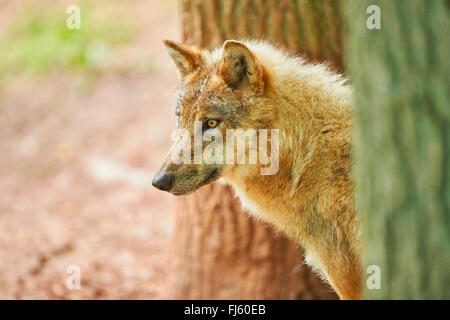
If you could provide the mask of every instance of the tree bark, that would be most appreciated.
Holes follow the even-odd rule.
[[[449,126],[450,114],[448,83],[449,68],[448,57],[450,50],[447,35],[450,26],[448,1],[389,1],[350,1],[347,12],[349,24],[349,53],[347,59],[355,93],[355,125],[354,140],[356,192],[357,205],[361,214],[364,233],[364,266],[375,265],[381,269],[381,289],[366,289],[367,298],[396,299],[450,299],[449,258],[450,250],[448,229],[450,170]],[[381,29],[370,30],[366,28],[366,8],[373,3],[381,8]]]
[[[280,235],[275,234],[270,227],[250,217],[242,211],[230,188],[214,183],[199,190],[195,194],[177,201],[174,249],[174,273],[176,278],[170,287],[170,298],[181,299],[333,299],[338,298],[330,287],[322,283],[302,262],[302,252],[294,243]],[[322,61],[326,60],[337,68],[341,66],[342,59],[341,18],[341,1],[286,0],[282,1],[248,0],[217,0],[213,1],[193,0],[182,0],[183,42],[205,48],[211,48],[221,44],[227,39],[259,38],[266,39],[290,49],[294,52],[305,54],[312,60]]]

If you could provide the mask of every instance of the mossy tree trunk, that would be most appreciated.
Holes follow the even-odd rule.
[[[381,289],[366,290],[367,297],[389,299],[450,299],[449,258],[450,250],[448,229],[450,171],[449,166],[450,156],[449,133],[450,108],[449,99],[449,10],[448,1],[400,0],[393,1],[355,0],[349,2],[347,13],[349,24],[349,50],[347,60],[355,94],[355,118],[354,147],[356,168],[357,204],[362,215],[364,242],[364,265],[379,265],[381,272]],[[381,10],[381,29],[370,30],[366,28],[367,6],[377,4]]]
[[[328,286],[321,283],[316,276],[303,265],[301,250],[289,240],[273,232],[270,227],[255,220],[242,211],[230,188],[215,183],[201,189],[191,196],[178,200],[177,204],[174,248],[175,278],[170,288],[170,298],[209,299],[316,299],[337,298]],[[181,0],[182,11],[183,42],[206,48],[211,48],[221,44],[227,39],[259,38],[268,40],[286,47],[297,53],[305,54],[313,60],[328,61],[339,69],[342,60],[341,17],[341,1],[287,0],[222,0],[209,1],[197,0]]]

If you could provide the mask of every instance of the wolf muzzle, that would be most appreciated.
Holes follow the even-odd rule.
[[[167,191],[167,192],[171,190],[174,184],[175,180],[175,176],[174,174],[169,172],[164,171],[162,172],[158,172],[154,177],[152,181],[152,185],[158,189],[162,190],[163,191]]]

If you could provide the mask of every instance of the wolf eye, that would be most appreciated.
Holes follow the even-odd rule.
[[[207,119],[207,124],[209,128],[214,128],[218,125],[218,121],[213,119],[209,119],[208,121]]]

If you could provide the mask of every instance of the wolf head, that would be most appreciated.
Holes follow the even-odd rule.
[[[268,85],[268,78],[267,73],[255,54],[242,42],[231,40],[226,41],[222,47],[213,51],[208,51],[166,40],[164,42],[170,56],[174,62],[179,75],[179,87],[175,111],[177,119],[177,130],[184,133],[175,139],[167,157],[159,171],[154,176],[152,184],[157,188],[178,195],[189,194],[204,185],[212,182],[232,171],[236,164],[227,164],[225,151],[219,155],[217,150],[211,152],[216,159],[222,157],[224,161],[205,161],[204,155],[218,139],[217,133],[222,137],[224,146],[227,142],[227,129],[250,129],[266,128],[264,120],[267,116],[258,106],[264,103],[264,94]],[[178,156],[183,149],[183,161],[174,161],[174,155]],[[196,135],[204,138],[200,143],[194,141]],[[215,136],[211,138],[204,140],[205,136]]]

